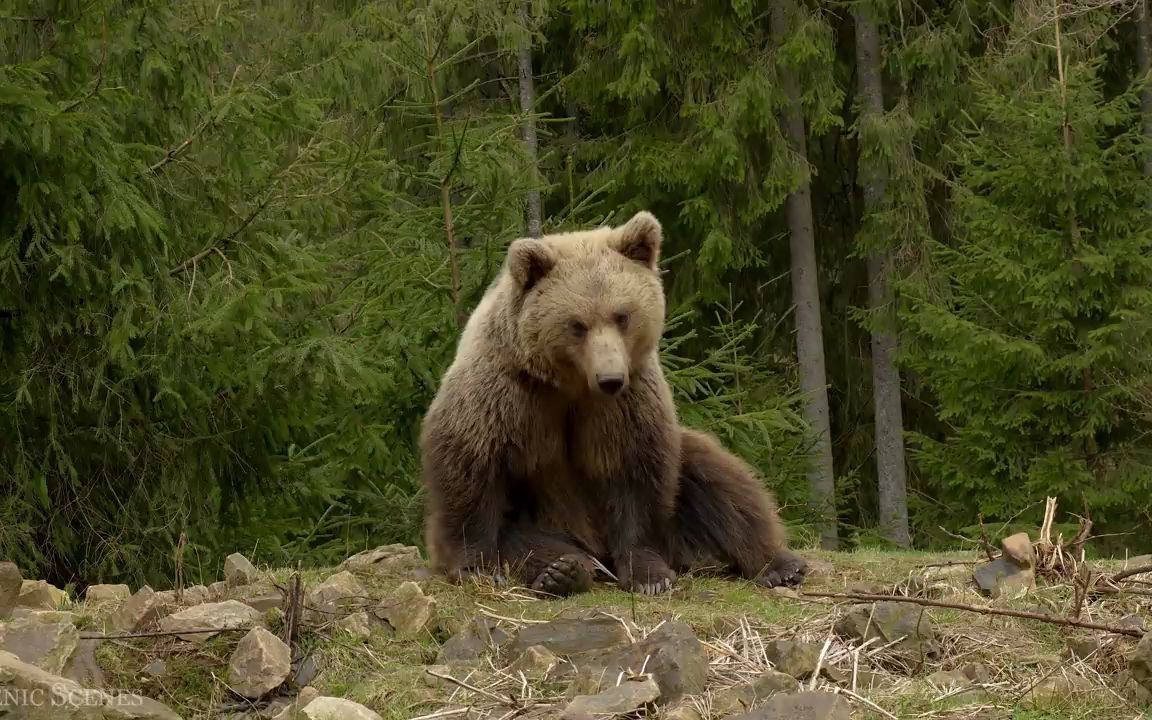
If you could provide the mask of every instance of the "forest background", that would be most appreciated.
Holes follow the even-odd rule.
[[[170,578],[182,535],[187,576],[210,581],[221,555],[241,548],[272,564],[326,564],[369,545],[420,541],[417,430],[467,314],[499,269],[505,247],[516,236],[620,222],[639,209],[653,210],[666,227],[664,268],[671,309],[663,357],[686,424],[711,430],[764,474],[800,544],[944,547],[976,537],[981,518],[993,534],[1038,524],[1046,496],[1058,497],[1065,526],[1091,516],[1101,552],[1152,547],[1152,293],[1152,92],[1148,85],[1152,43],[1146,0],[696,0],[188,0],[0,0],[0,556],[58,584]]]

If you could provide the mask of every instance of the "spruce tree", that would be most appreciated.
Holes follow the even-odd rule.
[[[930,243],[930,261],[941,282],[933,294],[921,286],[902,317],[913,339],[907,360],[930,389],[945,430],[920,435],[915,459],[941,506],[972,519],[977,513],[1007,519],[1044,496],[1057,495],[1066,507],[1086,508],[1098,522],[1132,520],[1131,499],[1152,491],[1152,473],[1144,447],[1147,424],[1138,395],[1148,368],[1144,351],[1149,338],[1152,227],[1148,218],[1141,162],[1143,147],[1137,85],[1114,97],[1107,94],[1102,57],[1092,46],[1073,47],[1060,21],[1030,24],[1023,32],[1046,34],[1047,44],[1009,43],[1009,51],[992,55],[973,80],[973,101],[949,150],[957,175],[952,187],[951,239]],[[1076,17],[1078,37],[1100,38],[1110,19],[1104,11]]]

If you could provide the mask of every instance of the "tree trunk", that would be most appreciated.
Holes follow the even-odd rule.
[[[873,248],[867,260],[869,282],[868,303],[873,322],[871,337],[876,460],[877,464],[880,526],[886,537],[900,547],[910,547],[908,522],[905,457],[900,376],[895,360],[897,350],[896,317],[890,285],[891,258],[888,253]],[[884,112],[880,44],[877,26],[865,9],[855,11],[856,56],[862,121],[869,118],[879,120]],[[863,188],[865,214],[876,210],[883,201],[887,179],[882,172],[867,173]]]
[[[1149,73],[1152,69],[1152,0],[1140,0],[1136,15],[1137,23],[1137,46],[1139,71],[1146,82],[1140,93],[1144,140],[1152,146],[1152,83],[1148,82]],[[1152,178],[1152,150],[1144,155],[1143,173],[1146,178]],[[1152,195],[1148,200],[1148,206],[1152,209]]]
[[[813,455],[809,473],[810,494],[814,508],[820,515],[821,547],[835,550],[838,545],[833,460],[832,456],[820,303],[810,185],[807,177],[786,200],[785,211],[790,237],[792,294],[795,314],[797,351],[801,389],[805,399],[803,414],[812,431]],[[777,74],[788,101],[781,117],[782,130],[792,150],[802,162],[807,163],[805,128],[799,87],[791,69],[778,63]],[[792,3],[778,0],[771,5],[771,32],[777,46],[782,45],[791,32],[789,17]]]
[[[521,128],[522,138],[530,158],[534,172],[538,167],[538,143],[534,113],[535,95],[531,34],[530,0],[522,0],[519,10],[520,21],[525,31],[524,39],[518,49],[519,88],[521,111],[524,116]],[[540,237],[542,233],[541,196],[538,189],[531,189],[527,196],[527,232],[530,237]]]

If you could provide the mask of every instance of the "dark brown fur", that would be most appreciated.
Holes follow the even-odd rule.
[[[769,585],[799,583],[806,569],[802,560],[788,551],[773,501],[750,468],[705,434],[681,428],[655,351],[663,325],[664,297],[655,268],[661,241],[659,223],[645,212],[624,226],[513,243],[505,269],[468,322],[454,361],[425,420],[422,435],[423,482],[428,496],[426,539],[436,568],[456,579],[469,572],[500,573],[508,567],[517,579],[538,589],[560,595],[586,590],[591,583],[593,556],[612,569],[624,587],[646,592],[667,590],[680,570],[703,561],[718,561],[725,569]],[[621,388],[603,384],[619,377]]]

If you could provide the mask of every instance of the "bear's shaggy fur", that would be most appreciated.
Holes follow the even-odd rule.
[[[466,324],[455,355],[421,428],[422,479],[427,495],[426,540],[435,568],[455,579],[469,573],[499,573],[509,568],[525,585],[560,596],[590,588],[595,558],[611,568],[624,588],[652,594],[670,589],[678,569],[709,561],[769,586],[800,583],[808,566],[788,549],[773,501],[750,468],[708,435],[680,427],[657,353],[666,308],[657,265],[662,239],[661,225],[650,213],[640,212],[623,226],[516,240],[509,248],[505,265]]]

